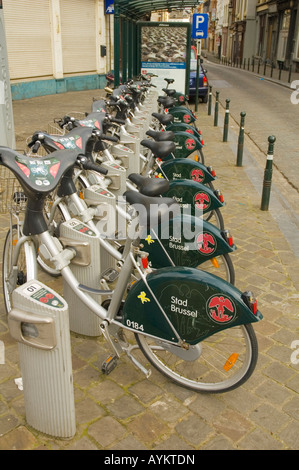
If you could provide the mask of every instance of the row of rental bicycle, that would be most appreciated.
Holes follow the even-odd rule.
[[[28,147],[23,154],[6,147],[0,147],[0,163],[9,171],[6,186],[10,223],[3,250],[3,291],[9,326],[13,336],[21,337],[22,342],[47,342],[46,333],[42,339],[30,319],[18,323],[18,301],[20,292],[35,302],[37,316],[39,310],[48,306],[60,309],[61,297],[39,281],[40,273],[46,272],[48,276],[61,277],[64,300],[68,305],[70,331],[89,337],[105,337],[110,355],[101,365],[101,372],[109,375],[117,365],[121,368],[121,357],[126,354],[143,375],[150,376],[152,366],[181,386],[200,392],[218,393],[232,390],[246,381],[251,375],[256,365],[258,353],[257,341],[252,324],[262,319],[252,292],[242,292],[236,287],[232,256],[237,247],[225,226],[221,210],[225,203],[221,192],[217,189],[214,169],[205,162],[203,136],[196,124],[196,118],[185,96],[174,88],[174,80],[166,79],[162,94],[158,93],[150,75],[143,75],[116,88],[106,86],[104,98],[92,100],[85,114],[67,112],[46,130],[37,130],[27,139]]]

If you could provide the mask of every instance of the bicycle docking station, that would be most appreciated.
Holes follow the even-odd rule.
[[[120,160],[120,163],[121,167],[128,171],[129,168],[131,164],[132,166],[131,160],[134,160],[135,154],[134,148],[136,144],[136,138],[133,136],[129,136],[129,140],[125,142],[125,146],[123,143],[114,145],[111,148],[111,152],[116,160]],[[132,148],[131,148],[127,145],[131,143],[133,143]]]
[[[67,302],[55,292],[39,281],[34,280],[26,283],[14,290],[13,295],[13,308],[8,315],[8,324],[11,336],[18,342],[19,357],[23,384],[26,418],[28,424],[40,432],[61,438],[72,438],[76,431],[72,365],[69,323],[69,310]]]
[[[74,218],[61,224],[60,229],[60,242],[65,246],[74,247],[78,255],[73,258],[70,265],[71,270],[80,283],[80,287],[88,286],[88,291],[91,297],[101,304],[107,297],[101,289],[101,285],[102,273],[115,266],[116,261],[100,244],[96,233],[83,223]],[[101,331],[99,318],[75,295],[72,288],[63,278],[63,295],[69,307],[70,330],[76,333],[92,337],[101,336]],[[108,289],[107,294],[112,293]]]
[[[131,150],[134,154],[127,155],[128,159],[127,168],[128,173],[139,171],[136,169],[136,165],[140,165],[139,161],[140,149],[140,143],[143,137],[143,130],[141,126],[137,126],[131,123],[127,125],[125,129],[121,128],[119,135],[120,139],[120,144],[124,145]],[[116,146],[112,147],[113,155],[115,147]]]

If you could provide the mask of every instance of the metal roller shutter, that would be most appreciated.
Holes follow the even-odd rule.
[[[61,0],[61,21],[62,39],[63,61],[63,70],[64,74],[68,74],[86,72],[96,72],[96,33],[95,0],[87,0]]]
[[[11,79],[20,79],[49,76],[53,75],[52,62],[52,52],[50,20],[49,0],[3,0],[3,7],[6,35],[10,76]]]

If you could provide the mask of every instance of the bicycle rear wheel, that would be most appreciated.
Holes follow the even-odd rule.
[[[233,285],[235,284],[235,272],[233,264],[229,254],[225,253],[222,255],[218,256],[199,265],[198,268],[206,272],[208,272],[221,278]]]
[[[199,343],[197,351],[197,358],[193,360],[184,357],[182,348],[174,346],[169,348],[166,342],[156,340],[141,334],[135,333],[136,340],[141,350],[150,363],[158,370],[179,385],[198,392],[219,393],[230,391],[244,383],[250,377],[256,366],[258,354],[257,340],[251,324],[227,329],[215,334]]]
[[[11,229],[7,232],[3,250],[2,278],[4,302],[6,312],[9,313],[12,307],[12,293],[14,289],[30,280],[33,280],[37,278],[37,270],[35,258],[35,250],[31,241],[26,241],[20,248],[16,264],[13,266],[13,259],[15,251],[17,248],[17,243],[21,235],[17,225],[13,225]]]

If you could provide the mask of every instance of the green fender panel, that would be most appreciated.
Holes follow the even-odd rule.
[[[208,260],[224,254],[235,251],[236,245],[230,246],[225,239],[223,234],[218,228],[206,221],[193,216],[181,215],[170,220],[163,224],[156,227],[152,227],[141,241],[144,247],[143,250],[149,253],[148,259],[152,267],[156,269],[168,266],[172,266],[172,263],[177,266],[196,267]]]
[[[163,197],[170,197],[176,200],[183,211],[192,215],[199,215],[204,214],[213,210],[224,206],[224,203],[220,202],[219,198],[216,196],[215,192],[203,184],[197,182],[192,180],[173,180],[169,182],[170,186],[167,192],[163,194]]]
[[[173,153],[176,159],[177,158],[186,158],[190,155],[197,150],[201,149],[203,146],[199,140],[195,136],[190,134],[187,132],[180,131],[175,133],[175,137],[174,142],[176,146],[176,150]]]
[[[175,133],[179,131],[181,131],[189,133],[195,136],[200,142],[202,141],[202,137],[198,130],[193,126],[189,124],[182,122],[175,122],[177,123],[172,123],[167,126],[166,129],[168,131],[172,131]]]
[[[237,325],[258,322],[263,317],[259,311],[254,315],[241,298],[242,292],[222,279],[205,272],[196,269],[184,267],[173,267],[156,270],[148,275],[145,282],[141,279],[135,283],[128,293],[123,310],[123,324],[128,328],[170,341],[177,342],[171,324],[178,333],[181,339],[190,344],[196,344],[205,338],[212,335],[218,331]]]
[[[215,180],[215,177],[211,173],[207,167],[201,163],[189,159],[179,158],[161,164],[160,168],[161,172],[166,179],[171,180],[183,179],[192,180],[204,184],[208,183]]]
[[[174,123],[179,122],[183,122],[187,124],[193,123],[196,119],[194,115],[191,110],[182,106],[178,106],[171,108],[168,110],[169,114],[173,115],[174,119]]]

